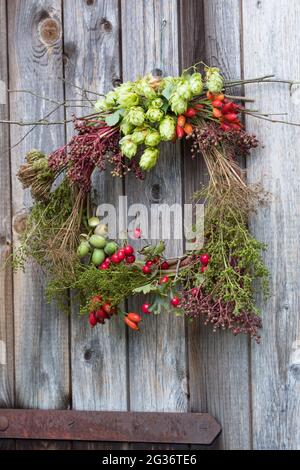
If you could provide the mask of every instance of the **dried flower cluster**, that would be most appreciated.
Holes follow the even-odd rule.
[[[256,136],[248,134],[245,130],[231,130],[225,133],[219,126],[214,123],[209,123],[203,126],[199,125],[194,127],[193,134],[189,137],[192,139],[191,152],[194,158],[196,154],[210,151],[214,147],[222,145],[229,150],[231,155],[247,156],[251,149],[258,147],[258,141]]]
[[[238,315],[235,312],[235,302],[225,302],[221,299],[216,299],[211,295],[206,293],[204,289],[200,287],[182,292],[181,307],[187,317],[195,319],[203,316],[205,325],[212,324],[214,333],[219,328],[224,330],[227,329],[231,331],[235,335],[241,333],[248,334],[259,343],[260,337],[258,333],[258,329],[261,328],[261,319],[258,315],[244,311],[240,311]]]

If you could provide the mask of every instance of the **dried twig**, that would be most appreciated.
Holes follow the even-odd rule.
[[[255,118],[267,121],[274,123],[287,124],[293,126],[300,127],[300,123],[290,122],[292,121],[277,120],[270,118],[269,118],[265,115],[255,113],[251,112],[244,111],[244,113]]]

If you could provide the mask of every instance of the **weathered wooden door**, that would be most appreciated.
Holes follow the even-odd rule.
[[[299,333],[297,321],[299,317],[299,183],[300,166],[297,148],[298,129],[249,122],[248,125],[266,145],[249,159],[249,180],[262,182],[274,195],[270,207],[261,211],[253,220],[253,231],[270,246],[266,258],[271,271],[273,295],[267,305],[263,303],[264,328],[262,345],[250,345],[246,337],[234,338],[225,333],[214,334],[199,323],[187,326],[183,320],[167,314],[160,318],[149,318],[146,331],[141,335],[127,334],[122,324],[112,322],[92,332],[76,314],[78,305],[72,300],[72,316],[67,317],[53,304],[46,304],[44,298],[44,278],[37,265],[28,265],[25,273],[12,273],[9,268],[0,272],[0,407],[90,410],[209,412],[219,420],[224,430],[213,447],[229,449],[266,448],[295,448],[299,445]],[[157,74],[177,74],[183,68],[201,60],[221,67],[227,76],[236,77],[274,73],[283,78],[300,77],[300,69],[297,54],[300,44],[299,26],[300,6],[296,0],[289,0],[289,15],[284,0],[10,0],[0,0],[0,119],[35,120],[48,113],[59,122],[65,119],[63,107],[59,106],[66,98],[75,100],[87,89],[102,93],[118,83],[155,70]],[[24,221],[24,208],[30,205],[29,196],[23,194],[15,174],[28,148],[39,147],[47,151],[62,144],[73,129],[60,125],[35,127],[25,139],[26,130],[20,126],[7,127],[4,123],[0,128],[1,157],[0,162],[0,228],[1,262],[9,255],[12,243],[17,243]],[[188,201],[191,195],[207,177],[202,161],[192,161],[187,151],[179,146],[169,146],[157,167],[142,186],[128,178],[124,183],[102,175],[95,178],[94,184],[97,201],[114,202],[120,194],[128,195],[128,202],[169,203]],[[299,121],[299,100],[290,96],[287,88],[266,90],[260,87],[250,89],[265,111],[290,111],[293,120]],[[0,446],[7,448],[110,448],[111,444],[2,440]],[[17,90],[33,90],[52,99],[46,102],[28,93],[19,94]],[[168,246],[168,254],[177,254],[185,248],[179,242]],[[67,118],[77,109],[68,107]]]

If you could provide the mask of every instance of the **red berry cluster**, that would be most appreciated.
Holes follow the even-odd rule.
[[[100,294],[96,296],[94,296],[91,300],[89,319],[90,326],[93,328],[95,326],[99,323],[104,324],[106,319],[110,319],[111,318],[113,314],[117,313],[117,311],[110,303],[106,302],[104,302]]]
[[[142,267],[142,272],[146,275],[150,275],[152,272],[153,268],[156,269],[160,261],[160,257],[157,256],[152,259],[147,260],[143,266]]]
[[[185,113],[181,115],[179,115],[177,119],[176,134],[176,138],[180,139],[187,135],[191,135],[193,132],[193,127],[191,123],[187,122],[187,118],[191,118],[195,117],[198,112],[202,109],[203,105],[198,105],[198,108],[189,107]]]
[[[242,125],[238,117],[238,113],[243,109],[240,106],[226,98],[225,98],[224,94],[216,95],[211,94],[213,93],[208,92],[207,96],[210,101],[213,108],[213,117],[219,120],[221,124],[221,129],[226,132],[233,130],[240,131],[242,127]]]
[[[201,272],[204,273],[205,273],[206,270],[210,261],[210,257],[209,254],[205,253],[201,255],[200,256],[199,258],[202,266],[201,267]]]
[[[100,270],[108,270],[111,265],[112,264],[117,265],[124,261],[127,264],[133,264],[135,261],[134,249],[131,245],[127,245],[122,248],[121,248],[115,253],[110,257],[107,257],[104,261],[99,267]]]

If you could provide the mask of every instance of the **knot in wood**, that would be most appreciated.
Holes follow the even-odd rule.
[[[41,39],[44,43],[48,45],[52,45],[57,42],[61,35],[61,28],[60,24],[57,20],[50,18],[46,18],[48,19],[45,19],[40,23],[39,30],[40,35]]]
[[[157,203],[161,201],[162,197],[162,193],[160,184],[156,183],[157,184],[153,184],[150,191],[150,195],[152,202]]]
[[[5,431],[8,429],[9,425],[9,420],[4,416],[0,416],[0,431],[4,432]]]
[[[87,349],[84,353],[84,359],[87,361],[91,360],[92,356],[92,351],[89,349]]]
[[[112,81],[112,83],[113,87],[117,87],[121,85],[122,83],[122,82],[121,78],[114,78]]]
[[[112,26],[111,22],[106,19],[107,18],[102,18],[100,22],[100,27],[101,31],[106,32],[111,32],[112,30]]]

